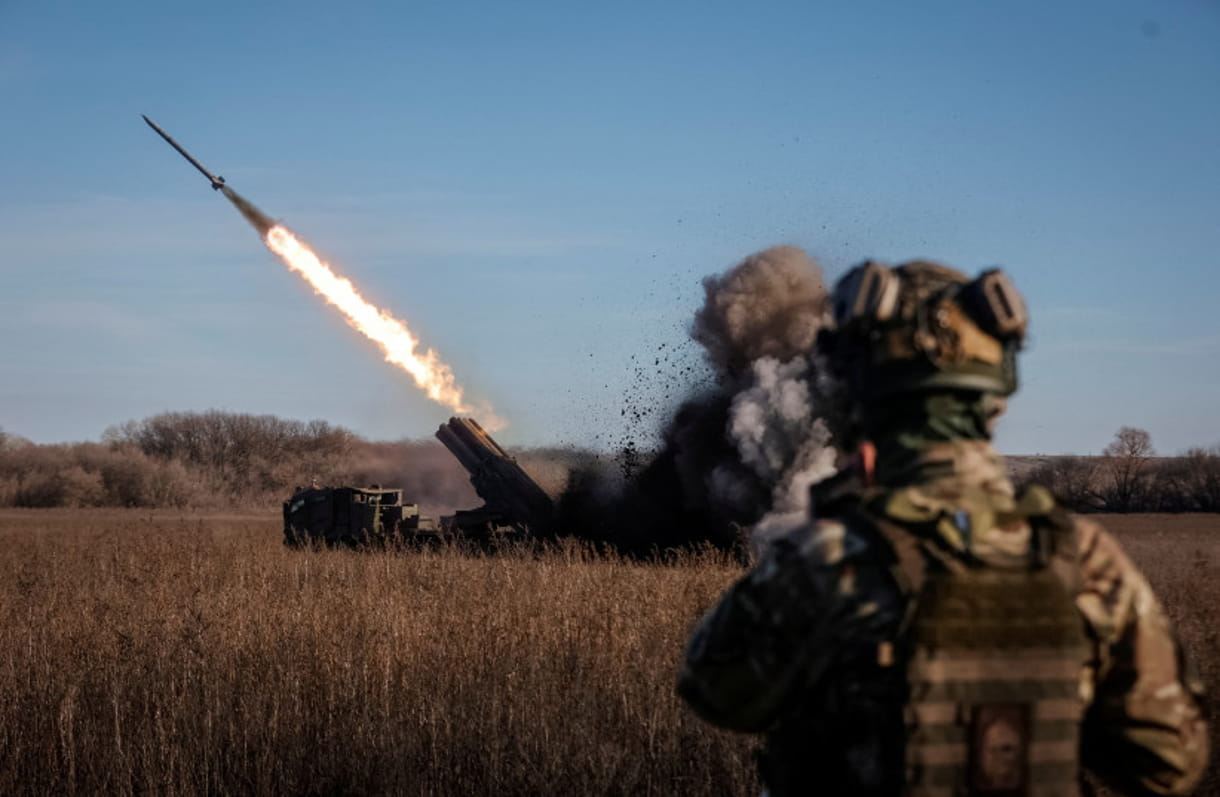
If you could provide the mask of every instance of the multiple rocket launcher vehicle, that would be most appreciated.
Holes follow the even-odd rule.
[[[343,545],[451,538],[461,538],[484,542],[502,538],[544,538],[554,535],[554,504],[545,491],[501,448],[473,418],[452,418],[438,429],[436,436],[470,474],[471,483],[485,505],[436,520],[419,516],[418,505],[402,502],[401,490],[392,488],[322,487],[299,489],[283,506],[285,543],[293,547],[312,544]],[[227,186],[223,178],[210,172],[162,128],[143,114],[144,121],[209,181],[211,188],[222,192],[263,235],[272,225],[271,221]]]
[[[436,520],[420,516],[416,504],[403,504],[401,489],[337,487],[299,489],[283,506],[285,544],[296,548],[320,543],[329,546],[351,546],[456,540],[468,540],[482,545],[508,540],[545,539],[554,536],[555,506],[546,492],[498,445],[474,419],[454,417],[438,429],[436,436],[470,474],[470,481],[485,505]]]

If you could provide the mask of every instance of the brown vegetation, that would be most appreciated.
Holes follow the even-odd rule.
[[[316,480],[326,484],[385,484],[404,488],[408,499],[435,513],[479,503],[463,468],[435,441],[370,442],[322,421],[300,422],[265,416],[210,411],[201,413],[166,413],[108,429],[101,443],[37,445],[0,433],[0,507],[127,507],[217,509],[274,507],[287,498],[294,487]]]
[[[0,525],[0,794],[90,793],[225,794],[536,794],[747,793],[754,788],[747,743],[711,730],[682,710],[673,694],[675,668],[689,624],[737,570],[712,554],[679,566],[642,565],[591,556],[577,547],[542,555],[471,556],[452,550],[401,553],[289,552],[280,545],[277,522],[266,516],[202,519],[129,512],[4,511]]]
[[[1122,427],[1099,457],[1071,456],[1009,458],[1009,466],[1018,485],[1039,484],[1050,487],[1067,507],[1079,512],[1220,512],[1220,444],[1209,449],[1194,448],[1177,457],[1156,457],[1148,433],[1141,429]]]
[[[0,520],[0,793],[315,794],[751,794],[756,788],[750,754],[754,739],[715,731],[694,718],[672,695],[675,670],[690,624],[740,570],[718,556],[688,557],[674,567],[592,557],[576,546],[544,555],[469,556],[455,550],[404,553],[290,552],[281,548],[276,519],[265,515],[200,517],[143,511],[4,510]],[[1213,693],[1220,688],[1220,633],[1210,613],[1220,598],[1220,515],[1128,516],[1102,516],[1144,569],[1194,654]],[[1200,794],[1220,794],[1215,770]]]
[[[436,516],[480,504],[461,465],[436,441],[371,442],[322,421],[298,422],[278,418],[211,411],[200,413],[166,413],[108,429],[101,443],[36,445],[0,431],[0,507],[132,507],[224,510],[273,508],[298,486],[311,483],[402,487],[405,500],[419,504],[424,514]],[[730,501],[711,507],[704,498],[691,505],[683,469],[697,463],[697,474],[727,467],[716,431],[727,421],[717,412],[703,412],[714,428],[680,438],[677,449],[648,458],[632,448],[617,464],[586,450],[550,448],[516,452],[521,465],[554,497],[575,490],[559,499],[566,521],[582,528],[568,531],[593,539],[642,537],[645,544],[678,545],[692,537],[685,524],[703,529],[705,539],[733,542],[737,534],[712,527],[732,521],[748,526],[758,518]],[[1147,432],[1124,426],[1101,456],[1012,457],[1008,463],[1017,484],[1038,483],[1052,488],[1067,507],[1082,512],[1220,512],[1220,446],[1192,449],[1177,457],[1156,457]],[[637,492],[659,494],[667,504],[682,503],[683,513],[660,512],[655,501],[588,500],[623,490],[614,477],[633,478]],[[752,488],[768,496],[763,481]],[[740,480],[732,495],[740,494],[746,481]],[[684,501],[672,500],[681,491]]]

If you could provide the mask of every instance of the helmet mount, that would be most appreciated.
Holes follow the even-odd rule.
[[[1003,270],[987,269],[973,280],[960,272],[937,263],[916,260],[893,268],[870,260],[853,268],[836,283],[832,299],[836,327],[818,340],[834,368],[860,400],[867,402],[898,394],[938,389],[959,389],[1010,395],[1017,388],[1016,355],[1023,342],[1029,321],[1024,301]]]

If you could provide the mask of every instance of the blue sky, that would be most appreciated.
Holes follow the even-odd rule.
[[[1002,264],[1027,296],[1034,322],[1020,391],[998,441],[1007,453],[1099,452],[1122,424],[1146,428],[1162,452],[1220,443],[1220,5],[1210,0],[1077,2],[639,3],[76,3],[0,1],[0,429],[41,442],[99,439],[106,426],[168,410],[218,409],[333,421],[374,439],[429,436],[446,416],[279,263],[228,204],[139,120],[145,112],[242,194],[285,223],[450,362],[460,381],[512,424],[499,437],[508,444],[611,444],[630,436],[646,441],[656,417],[679,396],[700,353],[683,339],[706,276],[758,249],[783,242],[807,248],[832,279],[863,258],[935,258],[969,271]],[[653,409],[643,428],[627,426],[635,408]]]

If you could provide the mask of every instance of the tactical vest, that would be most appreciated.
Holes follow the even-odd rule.
[[[907,600],[907,613],[893,648],[883,642],[878,651],[878,662],[905,668],[908,693],[904,711],[906,734],[904,748],[906,793],[918,797],[1018,797],[1024,795],[1079,795],[1079,731],[1085,709],[1080,678],[1089,654],[1083,623],[1074,603],[1080,583],[1072,521],[1061,509],[1046,510],[1045,499],[1038,514],[1027,512],[997,519],[997,526],[1027,522],[1031,530],[1028,556],[999,562],[949,549],[892,521],[861,511],[855,520],[869,522],[896,554],[891,573]]]

